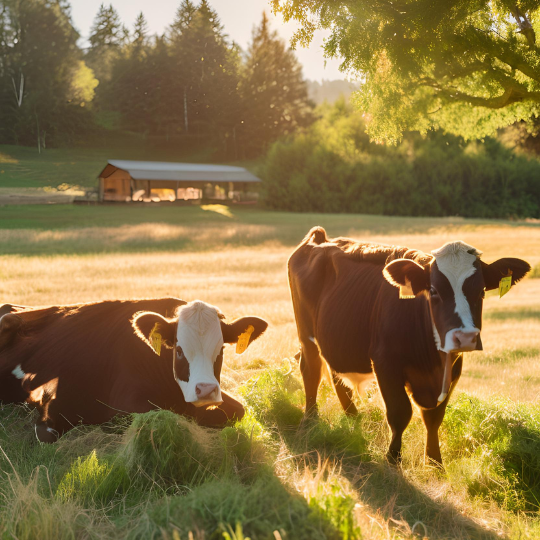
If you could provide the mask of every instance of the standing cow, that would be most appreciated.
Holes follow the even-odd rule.
[[[220,380],[224,343],[236,343],[241,337],[242,351],[266,330],[268,324],[258,317],[246,317],[227,323],[218,308],[200,301],[187,303],[174,297],[148,300],[110,301],[87,304],[34,309],[8,305],[0,307],[0,402],[26,402],[38,407],[39,417],[36,426],[36,435],[42,442],[51,442],[77,424],[97,424],[105,422],[120,413],[146,412],[152,409],[161,408],[192,417],[201,425],[216,427],[224,425],[229,419],[241,419],[245,410],[240,403],[220,390]]]
[[[328,239],[324,228],[314,227],[288,260],[289,281],[300,344],[300,366],[306,393],[306,416],[317,411],[317,394],[326,361],[338,397],[347,414],[358,413],[352,401],[352,390],[375,375],[386,406],[386,414],[392,437],[387,456],[392,463],[401,460],[402,435],[412,416],[411,398],[418,406],[427,432],[426,457],[441,465],[438,433],[450,395],[461,374],[463,351],[482,350],[480,336],[484,291],[496,289],[503,277],[511,276],[511,286],[523,278],[530,269],[530,265],[521,259],[503,258],[489,265],[482,261],[478,250],[462,242],[450,242],[429,254],[402,247],[360,243],[346,238]]]

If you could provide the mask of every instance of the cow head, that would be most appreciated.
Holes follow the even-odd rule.
[[[240,336],[247,346],[256,339],[266,330],[268,323],[262,319],[255,317],[243,317],[230,323],[224,322],[224,317],[217,308],[202,301],[194,301],[178,308],[174,319],[166,319],[155,313],[141,313],[134,316],[133,325],[137,334],[152,347],[158,355],[160,346],[173,349],[173,374],[183,394],[185,401],[197,406],[219,405],[222,401],[220,385],[220,375],[222,366],[224,343],[238,343]]]
[[[407,289],[411,296],[426,295],[430,306],[435,341],[439,350],[446,353],[452,353],[483,349],[480,337],[484,291],[498,288],[501,278],[510,276],[512,286],[527,274],[531,266],[521,259],[509,258],[500,259],[488,265],[480,259],[481,252],[462,242],[449,242],[437,250],[432,251],[433,258],[422,265],[410,259],[397,259],[388,264],[384,270],[384,276],[393,285],[402,289]]]

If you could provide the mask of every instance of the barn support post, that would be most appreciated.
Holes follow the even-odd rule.
[[[99,202],[103,202],[104,200],[104,180],[103,178],[99,178]]]

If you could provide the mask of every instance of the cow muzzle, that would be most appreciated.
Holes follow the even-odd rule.
[[[221,404],[222,400],[221,391],[219,385],[214,383],[199,383],[195,385],[196,400],[191,403],[197,407],[208,406],[216,406]]]
[[[456,330],[452,336],[452,349],[448,352],[465,352],[469,351],[480,350],[478,348],[480,337],[480,331],[477,330],[473,331],[465,332],[461,330]]]

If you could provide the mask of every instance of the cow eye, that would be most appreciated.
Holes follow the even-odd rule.
[[[430,296],[433,297],[439,296],[438,295],[438,294],[437,290],[433,287],[431,287],[429,293],[430,291]]]

